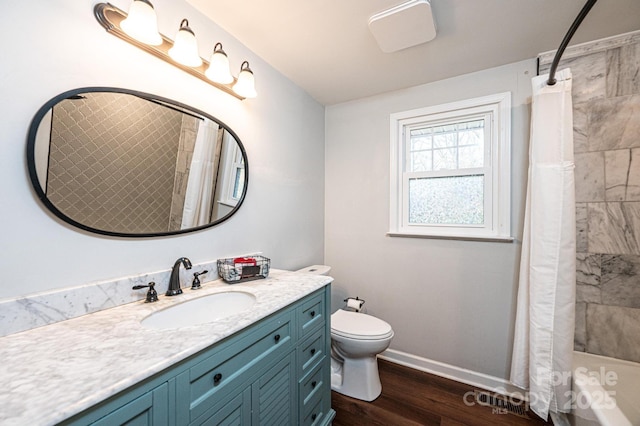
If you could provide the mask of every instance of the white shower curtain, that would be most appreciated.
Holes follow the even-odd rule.
[[[520,272],[516,322],[511,374],[512,383],[529,391],[530,408],[543,419],[547,419],[550,412],[568,412],[571,404],[571,379],[575,310],[576,247],[575,242],[575,200],[573,146],[573,125],[571,91],[571,73],[567,68],[556,74],[557,83],[551,87],[546,84],[549,75],[532,78],[533,93],[531,127],[529,173]]]
[[[197,133],[193,156],[190,167],[182,218],[181,229],[196,227],[210,223],[213,196],[216,170],[216,147],[219,127],[217,123],[205,118],[199,125]]]

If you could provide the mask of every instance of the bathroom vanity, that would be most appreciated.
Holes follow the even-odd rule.
[[[130,422],[137,424],[164,425],[238,424],[243,425],[328,425],[335,414],[330,406],[330,364],[329,359],[330,277],[272,271],[270,278],[232,286],[219,281],[203,284],[203,290],[173,297],[163,297],[156,303],[137,302],[6,337],[0,339],[0,357],[8,362],[0,367],[4,385],[0,392],[0,424],[15,424],[115,425]],[[227,291],[243,291],[255,295],[256,303],[251,309],[210,323],[178,328],[157,329],[144,327],[140,322],[154,312],[190,299]]]

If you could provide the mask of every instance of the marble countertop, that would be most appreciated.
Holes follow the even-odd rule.
[[[294,302],[331,282],[331,277],[272,270],[268,278],[231,285],[219,280],[204,283],[201,290],[192,291],[187,287],[182,295],[171,297],[161,296],[157,303],[136,302],[0,338],[0,425],[45,425],[54,424],[72,416],[113,395],[157,373]],[[248,292],[256,295],[256,304],[248,311],[224,318],[211,323],[175,329],[158,330],[141,327],[140,321],[151,313],[180,302],[207,295],[231,290]]]

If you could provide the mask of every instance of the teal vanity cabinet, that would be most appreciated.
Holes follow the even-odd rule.
[[[85,411],[64,422],[65,425],[151,425],[155,426],[218,425],[329,425],[336,413],[331,409],[329,340],[330,332],[329,318],[330,286],[328,285],[285,308],[158,374]]]
[[[135,425],[168,425],[168,384],[165,383],[152,390],[132,400],[121,407],[92,423],[97,426],[109,426],[118,424]]]

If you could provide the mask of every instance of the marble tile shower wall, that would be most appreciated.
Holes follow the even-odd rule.
[[[640,362],[640,31],[605,41],[579,46],[568,59],[561,61],[559,69],[570,66],[573,77],[574,139],[576,190],[577,247],[577,284],[575,350]],[[540,74],[548,72],[549,64],[543,64],[541,57]]]

